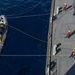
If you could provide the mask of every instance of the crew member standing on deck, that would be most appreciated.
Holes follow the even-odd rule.
[[[70,38],[71,32],[71,30],[69,28],[67,32],[67,37]]]
[[[70,56],[69,59],[71,57],[75,59],[75,51],[73,51]]]
[[[68,4],[64,3],[64,9],[66,12],[67,5]]]

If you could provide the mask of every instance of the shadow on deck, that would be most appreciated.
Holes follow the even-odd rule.
[[[75,63],[67,72],[65,75],[75,75]]]

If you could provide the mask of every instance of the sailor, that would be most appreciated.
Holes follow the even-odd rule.
[[[64,9],[66,12],[67,5],[68,4],[64,3]]]
[[[68,28],[67,34],[68,38],[69,38],[71,34],[71,30],[69,29]]]
[[[73,50],[72,54],[72,58],[75,58],[75,52]]]
[[[73,57],[75,60],[75,50],[73,53]]]
[[[69,59],[71,57],[75,59],[75,51],[73,51],[70,56]]]

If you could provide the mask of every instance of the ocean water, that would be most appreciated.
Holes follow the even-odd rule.
[[[8,31],[7,37],[1,54],[4,55],[0,57],[0,75],[45,75],[45,70],[46,58],[47,42],[46,44],[47,40],[48,28],[49,24],[50,8],[51,4],[51,0],[0,0],[0,14],[6,15],[6,17],[8,21],[9,26],[7,27],[9,28]],[[42,41],[39,40],[44,40]]]

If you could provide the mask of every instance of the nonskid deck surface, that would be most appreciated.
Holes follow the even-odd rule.
[[[52,42],[53,40],[52,44],[52,48],[54,45],[58,45],[57,50],[58,53],[57,54],[53,56],[52,54],[51,58],[51,62],[50,63],[52,63],[52,62],[55,63],[53,69],[51,71],[51,75],[70,75],[75,75],[75,59],[70,57],[71,53],[75,50],[75,16],[73,14],[73,10],[74,10],[72,5],[73,5],[74,0],[55,0],[55,9],[54,14],[56,14],[57,12],[57,7],[60,6],[58,7],[63,7],[64,3],[67,3],[68,8],[65,13],[64,9],[63,11],[58,14],[57,14],[57,18],[54,22],[53,20],[53,37]],[[73,34],[69,37],[71,38],[67,38],[67,35],[66,34],[68,29],[70,29],[72,33]],[[47,64],[47,60],[48,62],[50,60],[49,56],[46,61],[46,66]],[[46,73],[46,75],[50,75],[49,73]],[[50,49],[46,49],[49,50],[49,51],[46,52],[50,52],[50,51]],[[48,45],[49,46],[50,46],[49,42]],[[49,37],[48,40],[50,39]]]

